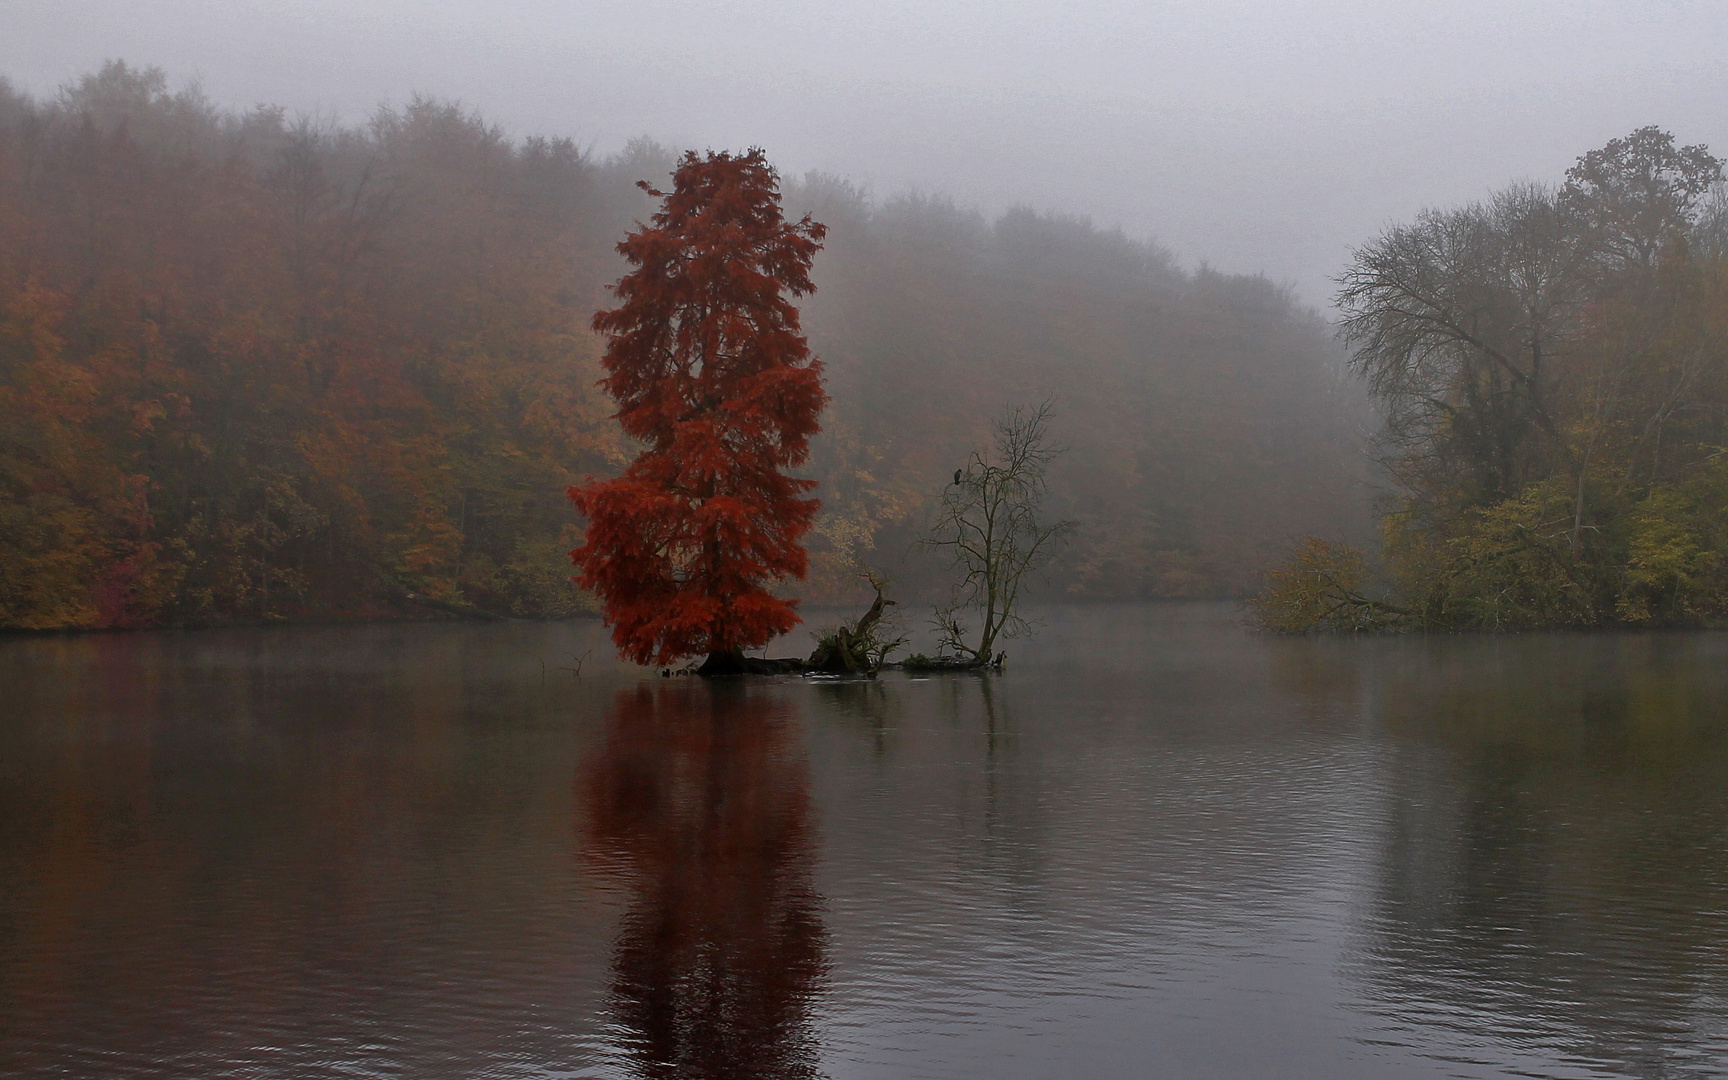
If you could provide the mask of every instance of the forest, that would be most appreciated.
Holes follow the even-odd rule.
[[[604,157],[563,138],[513,138],[462,104],[419,98],[352,126],[265,107],[226,111],[157,72],[112,62],[46,100],[0,90],[0,628],[114,628],[463,612],[549,619],[593,609],[594,599],[572,586],[569,552],[583,539],[566,487],[617,474],[632,453],[599,386],[601,343],[589,325],[624,266],[615,246],[652,205],[636,181],[662,182],[678,155],[646,138]],[[811,604],[857,599],[865,565],[896,575],[909,596],[937,589],[941,572],[915,549],[950,475],[1010,407],[1049,398],[1063,452],[1049,470],[1050,512],[1078,524],[1042,595],[1080,600],[1249,595],[1298,535],[1360,546],[1371,534],[1367,458],[1357,446],[1372,413],[1324,319],[1265,278],[1183,269],[1167,250],[1060,214],[1018,208],[993,217],[934,195],[873,196],[841,178],[814,174],[783,183],[788,215],[810,214],[828,229],[801,312],[831,400],[802,475],[818,482],[809,579],[790,588]],[[1669,409],[1661,457],[1639,456],[1634,484],[1680,476],[1695,414]],[[1650,263],[1661,282],[1679,273],[1665,256]]]
[[[1338,301],[1353,371],[1367,384],[1385,419],[1374,448],[1387,478],[1380,553],[1312,537],[1271,578],[1256,603],[1262,624],[1276,630],[1395,628],[1507,631],[1545,626],[1706,626],[1728,618],[1728,210],[1721,159],[1648,126],[1582,155],[1557,186],[1522,183],[1466,207],[1426,211],[1362,247],[1341,278]]]

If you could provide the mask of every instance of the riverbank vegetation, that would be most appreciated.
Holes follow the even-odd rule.
[[[602,343],[588,323],[625,267],[614,246],[654,206],[635,181],[664,184],[677,155],[646,140],[604,157],[557,138],[514,139],[464,107],[420,98],[348,126],[270,108],[228,112],[156,73],[114,64],[41,101],[0,86],[0,628],[125,627],[464,610],[553,618],[594,603],[568,582],[583,523],[562,493],[585,476],[615,477],[635,453],[598,386]],[[1050,593],[1077,599],[1243,595],[1293,534],[1365,533],[1364,467],[1351,441],[1363,413],[1322,320],[1265,279],[1181,269],[1163,249],[1059,215],[1016,209],[994,218],[933,197],[873,198],[840,179],[812,175],[785,185],[787,215],[811,212],[830,227],[803,320],[833,402],[801,474],[821,484],[804,598],[817,604],[859,600],[858,567],[881,565],[903,583],[902,599],[934,598],[948,583],[940,569],[907,555],[951,474],[1007,404],[1059,395],[1070,451],[1050,466],[1050,513],[1083,524],[1051,578]]]
[[[1309,540],[1270,579],[1254,606],[1263,627],[1283,631],[1396,627],[1461,630],[1604,625],[1689,626],[1728,620],[1728,208],[1720,160],[1651,126],[1582,156],[1558,187],[1518,185],[1460,209],[1425,212],[1360,249],[1342,278],[1338,300],[1353,370],[1364,379],[1386,417],[1377,447],[1393,491],[1382,520],[1385,582],[1371,588],[1361,549]]]

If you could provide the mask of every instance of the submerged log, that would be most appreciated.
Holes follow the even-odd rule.
[[[807,662],[800,658],[757,658],[745,657],[746,674],[804,674],[808,669]]]
[[[1001,671],[1005,660],[1005,652],[999,652],[993,657],[952,657],[942,656],[934,657],[914,656],[896,664],[884,665],[886,667],[918,672],[975,672],[989,670]]]
[[[725,678],[749,675],[801,674],[808,670],[808,665],[804,660],[796,658],[764,658],[750,657],[736,651],[710,653],[695,673],[702,678]]]

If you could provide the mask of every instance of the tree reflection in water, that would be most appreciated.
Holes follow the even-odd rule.
[[[1368,974],[1386,1012],[1417,1031],[1452,1025],[1481,1039],[1514,1018],[1525,1044],[1576,1060],[1608,1062],[1616,1074],[1671,1077],[1720,1076],[1728,1035],[1721,999],[1728,940],[1721,914],[1728,906],[1728,686],[1713,667],[1703,635],[1618,635],[1593,638],[1537,635],[1522,639],[1429,643],[1421,661],[1390,664],[1376,689],[1380,722],[1397,734]]]
[[[639,1076],[656,1078],[811,1077],[818,1075],[816,1039],[811,1022],[812,999],[825,972],[826,933],[812,876],[815,858],[807,761],[795,712],[768,687],[705,684],[641,687],[620,692],[610,709],[604,743],[583,765],[580,794],[587,813],[586,854],[603,873],[628,883],[634,896],[614,952],[611,1010]]]

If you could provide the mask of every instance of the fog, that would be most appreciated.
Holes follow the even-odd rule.
[[[1018,204],[1079,214],[1169,246],[1187,265],[1266,275],[1323,305],[1351,248],[1424,205],[1459,203],[1515,179],[1558,177],[1577,155],[1643,124],[1662,124],[1684,142],[1719,144],[1728,102],[1728,7],[1710,0],[1539,0],[1527,3],[1220,0],[1211,4],[1073,2],[1011,3],[830,0],[830,4],[689,2],[469,4],[443,0],[156,1],[64,0],[51,4],[0,5],[0,73],[39,97],[114,58],[160,67],[229,108],[267,102],[350,122],[418,93],[463,100],[516,135],[567,134],[603,154],[644,133],[677,147],[765,147],[788,176],[819,169],[849,177],[880,197],[910,190],[943,193],[990,213]]]
[[[1705,546],[1668,550],[1669,538],[1728,536],[1718,449],[1728,438],[1728,373],[1718,331],[1728,301],[1728,223],[1719,151],[1724,12],[1698,3],[1429,8],[1363,3],[1114,7],[1093,3],[713,7],[653,0],[628,7],[310,1],[293,5],[73,0],[46,15],[14,7],[0,19],[0,346],[0,494],[28,505],[24,531],[0,532],[0,625],[35,627],[174,625],[399,611],[430,598],[524,618],[569,615],[588,602],[569,588],[569,551],[584,533],[564,489],[617,471],[630,456],[598,380],[603,340],[582,331],[626,268],[615,245],[654,205],[634,181],[668,177],[679,149],[762,147],[781,173],[787,210],[827,225],[802,322],[832,400],[806,466],[822,490],[800,595],[814,604],[857,600],[859,566],[882,568],[913,596],[943,594],[949,580],[921,546],[932,506],[1007,408],[1055,400],[1050,513],[1079,525],[1044,586],[1069,599],[1251,597],[1291,557],[1343,560],[1329,581],[1366,572],[1376,519],[1410,522],[1394,570],[1451,567],[1424,597],[1462,597],[1423,625],[1503,625],[1501,597],[1531,581],[1521,529],[1574,522],[1548,570],[1606,551],[1587,611],[1572,577],[1521,604],[1518,626],[1728,616],[1728,574],[1696,578],[1698,596],[1622,564],[1637,543],[1699,567],[1728,566]],[[1481,304],[1469,334],[1442,342],[1421,304]],[[1615,195],[1645,167],[1685,182],[1646,207]],[[1411,606],[1362,598],[1352,589],[1329,613],[1417,618]],[[1378,381],[1348,379],[1336,325],[1361,329],[1350,364]],[[1592,179],[1552,194],[1582,154]],[[1296,588],[1288,630],[1317,611]],[[1475,574],[1489,550],[1515,580]],[[1530,299],[1516,283],[1559,266]]]

